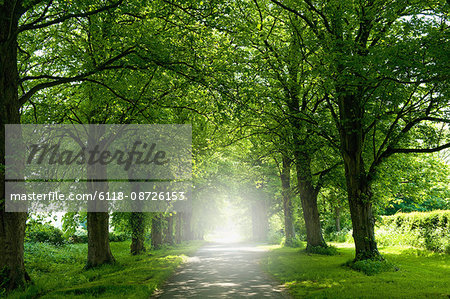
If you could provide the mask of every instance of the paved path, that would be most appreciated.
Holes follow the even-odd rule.
[[[214,243],[205,246],[198,250],[194,257],[189,258],[188,262],[168,281],[162,289],[155,297],[158,298],[240,298],[244,297],[263,298],[289,298],[279,285],[262,271],[258,263],[264,252],[265,251],[253,245],[247,244],[222,244]]]

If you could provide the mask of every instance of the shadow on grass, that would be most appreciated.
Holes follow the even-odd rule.
[[[100,297],[107,298],[148,298],[158,286],[160,286],[189,255],[193,255],[204,242],[191,242],[176,246],[152,251],[143,254],[134,256],[129,253],[129,241],[111,243],[111,248],[117,261],[113,264],[108,264],[87,270],[83,270],[84,265],[87,254],[87,244],[74,244],[57,247],[47,244],[29,244],[25,249],[26,267],[35,283],[23,290],[18,290],[9,294],[7,298],[96,298]]]
[[[363,273],[341,266],[354,258],[354,249],[345,244],[332,244],[338,247],[339,254],[334,256],[310,255],[298,249],[282,248],[274,249],[266,254],[262,264],[266,271],[283,283],[295,298],[388,298],[448,298],[450,294],[450,287],[447,282],[450,275],[450,268],[444,265],[450,265],[450,256],[433,254],[425,256],[416,254],[416,251],[403,248],[385,247],[380,250],[388,262],[397,266],[400,271],[390,271],[368,276]]]

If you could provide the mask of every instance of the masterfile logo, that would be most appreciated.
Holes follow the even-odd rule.
[[[51,209],[61,211],[77,211],[86,209],[90,211],[103,211],[108,208],[117,211],[154,211],[167,210],[167,204],[161,206],[160,202],[186,201],[189,197],[190,182],[192,169],[191,125],[46,125],[26,124],[24,125],[6,125],[6,149],[5,162],[7,210],[17,212],[32,209]],[[97,202],[116,201],[108,205]],[[143,203],[137,205],[135,201]]]

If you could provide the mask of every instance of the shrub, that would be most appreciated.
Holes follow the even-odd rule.
[[[61,245],[65,243],[65,240],[63,236],[63,232],[58,228],[46,223],[42,223],[34,219],[30,219],[26,227],[26,231],[25,240],[28,242],[45,242],[56,245]]]
[[[73,235],[69,237],[69,242],[74,244],[81,243],[88,243],[88,239],[87,232],[85,231],[76,231]]]
[[[120,242],[125,241],[130,239],[129,235],[125,233],[122,232],[118,233],[114,232],[110,232],[109,235],[109,241],[112,242]]]
[[[324,239],[325,237],[326,241],[333,242],[338,242],[342,243],[347,242],[351,242],[353,241],[352,234],[352,230],[350,230],[345,228],[340,231],[333,231],[324,234]]]
[[[88,239],[87,232],[83,231],[78,231],[69,238],[69,242],[74,244],[79,243],[88,243]],[[109,235],[109,241],[112,242],[122,242],[130,239],[129,235],[125,233],[121,232],[117,233],[118,232],[110,232]]]
[[[395,215],[382,217],[381,225],[376,231],[376,239],[380,245],[407,245],[425,249],[437,252],[450,253],[450,211],[441,211],[426,212],[400,213]]]

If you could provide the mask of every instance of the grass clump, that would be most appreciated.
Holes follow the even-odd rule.
[[[346,266],[354,270],[359,271],[369,276],[370,276],[384,272],[391,271],[398,271],[399,269],[393,264],[383,259],[365,259],[367,260],[354,261],[350,261],[344,264]]]
[[[286,239],[284,236],[283,238],[280,245],[286,247],[297,248],[301,248],[304,246],[304,242],[297,236],[296,237],[286,240]]]
[[[329,256],[338,254],[337,248],[336,247],[331,245],[326,245],[328,246],[308,246],[304,251],[310,254],[329,255]]]

